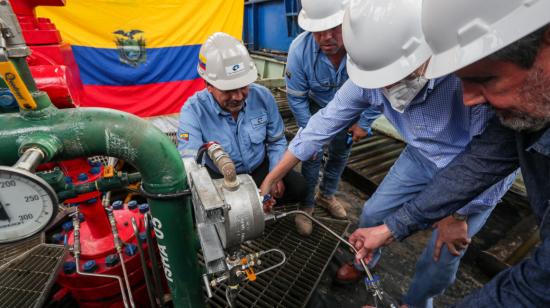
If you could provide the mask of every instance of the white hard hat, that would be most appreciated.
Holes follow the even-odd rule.
[[[310,32],[318,32],[328,30],[342,24],[342,20],[344,12],[349,0],[301,0],[302,8],[298,16],[298,24],[303,29]]]
[[[380,88],[397,82],[408,76],[428,60],[431,54],[429,47],[425,41],[422,33],[420,17],[421,11],[421,0],[373,0],[367,1],[353,0],[346,10],[342,27],[344,44],[348,54],[347,61],[347,72],[352,81],[359,86],[366,88]]]
[[[550,0],[424,0],[422,12],[422,25],[427,41],[433,52],[433,56],[428,66],[426,76],[432,78],[448,74],[462,68],[483,58],[527,35],[550,22]]]
[[[258,76],[256,67],[247,50],[242,43],[233,37],[225,33],[217,32],[210,36],[201,47],[199,53],[199,62],[197,69],[200,76],[209,83],[220,90],[232,90],[244,87],[256,81]]]

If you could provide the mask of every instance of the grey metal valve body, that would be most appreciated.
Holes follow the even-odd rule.
[[[212,179],[206,168],[198,164],[191,157],[183,159],[192,193],[195,216],[195,220],[206,268],[208,274],[214,274],[227,271],[227,266],[225,260],[227,251],[238,248],[241,243],[261,236],[265,227],[265,218],[262,205],[256,184],[250,176],[246,174],[237,175],[238,186],[229,189],[224,186],[224,179]]]

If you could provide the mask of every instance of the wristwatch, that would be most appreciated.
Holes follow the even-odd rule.
[[[459,212],[454,212],[451,216],[457,220],[462,221],[466,221],[468,217],[467,215],[463,215],[458,213]]]

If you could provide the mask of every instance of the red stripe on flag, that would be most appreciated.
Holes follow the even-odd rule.
[[[84,85],[84,92],[82,96],[81,103],[81,107],[99,107],[116,109],[134,114],[138,116],[145,117],[169,114],[178,113],[186,100],[197,91],[202,90],[205,86],[204,81],[200,78],[192,80],[129,86],[110,86]]]

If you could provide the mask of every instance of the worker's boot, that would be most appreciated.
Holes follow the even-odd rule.
[[[303,236],[308,236],[312,233],[313,225],[312,220],[307,217],[303,215],[299,214],[296,214],[295,219],[296,227],[299,234]],[[301,210],[311,215],[313,215],[314,208],[302,208]]]
[[[348,216],[345,209],[342,205],[334,196],[328,197],[327,197],[320,193],[317,193],[315,200],[316,204],[328,210],[333,217],[340,219],[344,219]]]
[[[365,273],[364,272],[357,269],[356,268],[352,262],[347,262],[338,269],[336,276],[336,282],[343,284],[353,283],[357,282],[363,277]]]

